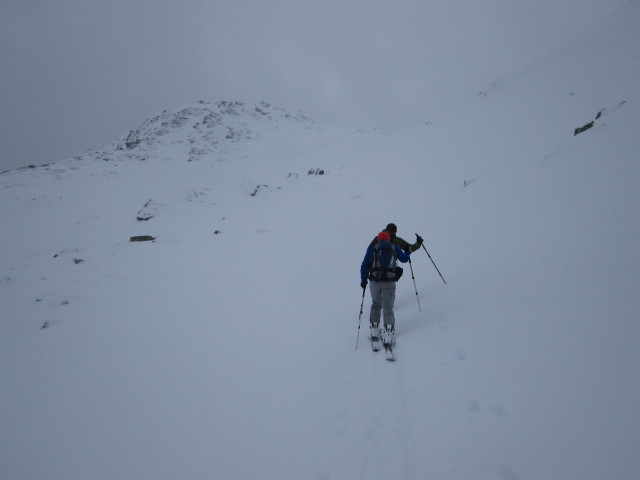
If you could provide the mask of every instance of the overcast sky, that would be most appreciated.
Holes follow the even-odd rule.
[[[161,0],[0,0],[0,170],[61,160],[119,138],[157,112],[195,101],[237,100],[252,103],[262,100],[292,111],[301,111],[321,123],[338,126],[375,127],[403,127],[430,119],[454,100],[481,91],[496,77],[538,58],[563,38],[613,12],[624,0]]]

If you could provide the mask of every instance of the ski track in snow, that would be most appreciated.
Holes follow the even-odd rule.
[[[403,368],[399,361],[391,364],[384,359],[383,351],[371,353],[371,364],[366,374],[360,377],[357,385],[360,395],[372,408],[362,411],[371,413],[364,415],[361,422],[352,422],[362,425],[361,437],[362,452],[358,479],[413,479],[414,462],[411,444],[411,433],[409,428],[407,403],[411,401],[404,384]]]

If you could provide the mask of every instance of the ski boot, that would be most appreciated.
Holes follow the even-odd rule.
[[[372,349],[376,352],[380,350],[380,339],[381,333],[380,329],[379,324],[373,322],[370,326],[370,336]]]
[[[371,324],[370,327],[371,339],[376,341],[380,339],[380,329],[379,324],[375,323],[377,324]]]
[[[395,335],[395,330],[394,326],[389,324],[384,324],[384,328],[381,332],[382,340],[385,350],[391,349],[394,341]]]

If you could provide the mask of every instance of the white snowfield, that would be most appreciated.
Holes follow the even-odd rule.
[[[163,112],[114,143],[50,165],[0,174],[0,388],[0,478],[11,480],[231,479],[386,480],[396,479],[607,480],[636,478],[640,469],[640,186],[640,3],[634,1],[528,67],[499,77],[458,110],[403,131],[332,129],[265,103],[199,102]],[[361,297],[359,267],[369,241],[389,222],[397,223],[400,236],[412,242],[418,232],[447,282],[445,286],[423,249],[411,254],[421,312],[408,266],[396,289],[396,363],[385,362],[383,352],[373,353],[367,343],[370,294],[366,295],[359,349],[355,349]],[[131,236],[154,236],[153,242],[130,242]],[[593,120],[593,127],[575,136],[572,132]]]

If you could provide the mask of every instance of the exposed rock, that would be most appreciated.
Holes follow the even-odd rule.
[[[587,124],[582,127],[576,128],[574,131],[574,136],[587,130],[593,127],[594,125],[594,121],[591,122]]]
[[[209,153],[214,146],[224,142],[237,142],[243,139],[252,139],[256,137],[252,131],[252,125],[269,125],[273,128],[279,128],[278,124],[283,122],[300,124],[307,128],[314,123],[310,118],[298,113],[293,114],[263,101],[252,108],[241,102],[233,102],[221,101],[214,104],[200,101],[177,110],[166,110],[148,119],[139,127],[130,131],[126,138],[119,141],[116,150],[132,150],[139,155],[148,150],[156,149],[159,143],[167,142],[173,144],[177,143],[198,144],[189,152],[188,161],[193,161]]]
[[[155,239],[155,237],[148,235],[144,235],[142,236],[134,236],[130,237],[130,242],[139,242],[154,241]]]

